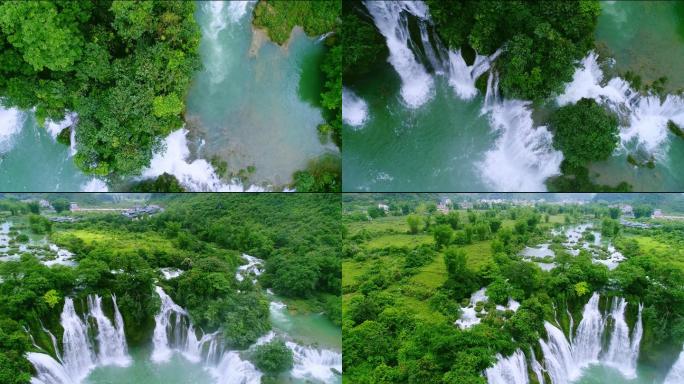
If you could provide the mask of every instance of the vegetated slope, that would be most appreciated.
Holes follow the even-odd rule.
[[[486,209],[461,210],[444,215],[438,212],[428,198],[421,202],[386,193],[381,201],[388,206],[388,213],[377,207],[377,201],[363,204],[364,197],[346,199],[344,221],[348,228],[343,247],[343,320],[345,377],[356,383],[393,382],[487,383],[481,372],[495,363],[497,352],[507,357],[519,348],[523,351],[534,350],[537,357],[544,356],[539,349],[539,338],[546,338],[544,321],[557,322],[566,334],[571,324],[565,309],[573,315],[575,328],[581,319],[582,309],[593,292],[623,297],[631,304],[627,311],[627,321],[632,328],[637,316],[637,303],[643,303],[644,336],[641,342],[641,362],[666,372],[679,353],[684,338],[680,332],[684,323],[682,308],[683,260],[675,250],[684,238],[684,224],[664,221],[661,227],[642,229],[624,227],[618,224],[619,210],[602,204],[579,206],[538,205],[534,208],[509,207],[505,202]],[[594,222],[604,238],[610,239],[626,258],[613,271],[595,261],[587,250],[579,250],[577,257],[563,251],[562,239],[551,235],[549,230],[560,225]],[[549,242],[556,253],[555,268],[548,272],[518,255],[524,246]],[[484,309],[480,324],[463,330],[454,324],[469,303],[471,294],[483,287],[489,301],[476,304],[478,312]],[[497,310],[496,305],[507,306],[509,297],[519,302],[517,310]]]
[[[187,309],[194,323],[208,333],[220,328],[226,345],[236,348],[245,348],[270,329],[268,302],[262,288],[268,287],[286,299],[291,310],[323,312],[338,324],[341,315],[340,300],[339,218],[340,204],[338,196],[309,194],[200,194],[156,196],[158,202],[166,208],[165,212],[137,220],[131,220],[119,214],[80,214],[81,219],[74,223],[52,224],[41,215],[28,216],[33,208],[15,200],[0,200],[0,209],[13,223],[30,219],[31,230],[50,234],[51,241],[75,253],[76,267],[57,265],[48,267],[30,253],[22,255],[19,261],[0,261],[0,378],[7,383],[28,383],[32,366],[24,358],[25,353],[34,349],[24,327],[36,336],[36,343],[48,351],[53,347],[45,332],[40,332],[42,324],[56,335],[61,335],[60,310],[65,297],[73,297],[77,308],[88,294],[96,293],[104,297],[114,294],[126,325],[126,337],[132,346],[150,341],[160,303],[154,287],[159,284],[180,305]],[[266,259],[265,271],[256,286],[250,279],[236,280],[236,269],[244,263],[241,252]],[[159,270],[163,267],[178,268],[184,272],[178,277],[170,280],[163,279]]]

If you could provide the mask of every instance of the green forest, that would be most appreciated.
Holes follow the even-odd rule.
[[[601,294],[600,309],[606,311],[612,297],[623,297],[629,304],[625,316],[629,329],[637,323],[637,303],[643,304],[643,336],[638,354],[638,372],[652,372],[637,382],[661,382],[682,349],[684,324],[684,257],[681,253],[684,231],[682,197],[674,195],[627,195],[611,194],[579,197],[583,202],[559,203],[565,196],[525,194],[452,195],[448,202],[445,194],[351,194],[344,197],[343,220],[346,227],[343,243],[343,316],[345,380],[356,383],[488,383],[485,371],[497,362],[497,354],[508,356],[520,349],[528,359],[546,357],[538,342],[548,338],[545,322],[552,323],[566,334],[578,329],[585,305],[594,291]],[[578,232],[578,242],[570,247],[562,229],[590,223]],[[526,251],[541,243],[554,252],[538,259],[526,256]],[[478,320],[470,327],[457,326],[467,310],[474,310]],[[609,269],[611,253],[605,248],[608,241],[625,258]],[[471,294],[485,288],[487,299],[470,304]],[[678,215],[676,220],[650,219],[660,209],[667,215]],[[591,373],[585,373],[585,382],[610,382],[603,375],[591,380]],[[541,372],[544,382],[554,382],[553,370]],[[530,367],[529,379],[532,384],[538,382]],[[621,208],[630,206],[629,219]],[[540,268],[553,262],[553,269]],[[584,241],[594,245],[579,246]],[[512,307],[510,299],[520,305]]]
[[[0,245],[0,378],[3,383],[28,383],[33,373],[32,366],[25,358],[26,352],[54,350],[42,326],[62,340],[60,313],[66,297],[72,297],[78,309],[88,295],[115,296],[126,327],[126,338],[131,348],[150,343],[160,302],[154,287],[160,287],[180,306],[186,309],[191,321],[207,333],[220,330],[220,341],[230,349],[244,349],[271,330],[268,303],[263,288],[282,298],[291,313],[308,314],[321,313],[336,325],[341,324],[340,207],[339,196],[318,194],[240,194],[154,195],[151,200],[143,193],[138,201],[163,206],[163,212],[132,219],[118,213],[69,211],[69,200],[83,206],[115,208],[132,203],[108,201],[112,195],[52,195],[0,196],[0,223],[8,222],[8,243]],[[292,352],[276,339],[254,351],[253,363],[264,371],[275,375],[292,367]],[[264,270],[254,285],[250,279],[236,279],[236,270],[245,263],[242,252],[264,260]],[[49,242],[73,253],[73,265],[47,264],[56,257],[47,246],[34,242],[21,246],[36,235],[46,236]],[[160,268],[178,269],[180,276],[170,279],[161,279]],[[45,212],[38,203],[38,199],[47,199],[56,210]],[[75,220],[56,222],[51,219],[65,215]]]
[[[162,138],[183,125],[184,100],[193,72],[199,68],[198,46],[201,34],[193,18],[194,2],[180,1],[146,2],[112,1],[76,2],[68,1],[1,1],[0,6],[0,93],[5,106],[26,109],[35,108],[36,117],[41,124],[47,119],[62,120],[67,112],[77,112],[78,118],[76,165],[85,172],[97,176],[116,177],[136,174],[149,163],[154,150],[158,149]]]

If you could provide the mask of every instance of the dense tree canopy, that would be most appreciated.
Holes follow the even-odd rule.
[[[488,55],[500,48],[505,50],[496,63],[496,68],[501,74],[500,86],[504,97],[534,100],[542,100],[554,92],[560,91],[563,84],[571,80],[574,69],[574,62],[584,56],[593,44],[593,33],[600,10],[598,1],[589,0],[555,1],[493,1],[455,0],[449,1],[427,0],[431,14],[440,35],[451,48],[458,49],[474,49],[477,53]]]
[[[182,126],[183,101],[193,72],[199,65],[198,55],[199,31],[193,16],[195,3],[187,1],[99,1],[89,2],[67,1],[16,1],[2,0],[0,4],[0,95],[5,105],[28,109],[35,107],[36,115],[41,124],[45,119],[61,120],[67,111],[77,112],[78,116],[76,127],[77,154],[74,162],[86,173],[108,176],[135,174],[149,164],[153,151],[159,147],[161,137]]]
[[[592,99],[583,98],[575,104],[563,107],[555,111],[550,119],[550,124],[554,134],[553,139],[553,147],[563,152],[565,161],[576,166],[582,166],[589,162],[608,159],[618,143],[618,122],[616,117],[608,112]]]

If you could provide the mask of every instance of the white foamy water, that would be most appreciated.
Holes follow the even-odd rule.
[[[481,322],[481,320],[478,316],[477,317],[478,313],[475,308],[478,302],[487,302],[488,298],[486,294],[486,288],[482,288],[471,295],[470,301],[468,306],[464,308],[461,308],[461,314],[460,318],[455,321],[456,325],[463,329],[469,328]]]
[[[242,256],[248,263],[238,267],[236,274],[236,280],[243,281],[245,277],[248,277],[252,275],[257,276],[261,275],[263,271],[263,260],[246,254],[242,254]],[[255,285],[257,281],[255,277],[251,280]]]
[[[590,52],[579,64],[571,82],[567,84],[564,92],[555,99],[560,106],[574,103],[583,98],[591,98],[602,104],[607,106],[621,118],[620,134],[623,147],[631,143],[637,147],[659,157],[663,156],[668,142],[668,134],[667,123],[670,119],[680,126],[684,126],[684,97],[675,95],[667,95],[663,100],[658,96],[653,95],[643,96],[630,87],[626,81],[618,77],[610,79],[608,83],[604,81],[604,75],[598,63],[598,55],[594,52]]]
[[[342,354],[338,352],[299,345],[293,342],[286,342],[287,347],[293,351],[294,366],[291,371],[292,377],[303,379],[314,379],[324,382],[328,382],[335,376],[336,372],[342,372]]]
[[[81,190],[81,191],[86,192],[107,192],[108,190],[108,186],[103,180],[95,178],[92,178],[84,184],[82,185]]]
[[[428,19],[428,8],[422,1],[366,1],[365,4],[379,31],[386,39],[387,46],[390,54],[388,60],[402,80],[401,93],[402,98],[409,108],[417,108],[427,102],[434,95],[434,81],[423,66],[417,59],[409,45],[413,44],[409,33],[407,15],[410,14],[419,18],[422,23]]]
[[[24,122],[25,116],[19,109],[13,108],[5,109],[0,106],[0,153],[8,151],[12,146],[12,141],[14,136],[19,133]]]
[[[605,322],[598,306],[600,297],[598,293],[594,293],[584,308],[582,318],[578,326],[576,335],[572,343],[572,350],[575,360],[580,367],[585,367],[590,364],[597,363],[602,349],[602,337],[604,330]]]
[[[668,373],[665,379],[664,384],[679,384],[684,382],[684,348]]]
[[[500,354],[496,354],[497,363],[492,367],[486,369],[485,374],[489,384],[528,384],[529,382],[526,359],[524,354],[519,348],[514,354],[508,357],[504,357]]]
[[[153,178],[165,173],[173,174],[187,190],[194,192],[210,191],[225,192],[255,192],[266,191],[262,187],[252,186],[246,187],[238,182],[230,183],[223,182],[215,172],[210,163],[203,159],[188,160],[190,155],[187,138],[187,130],[182,128],[168,135],[164,142],[165,148],[160,152],[155,154],[148,168],[143,171],[142,176],[146,178]]]
[[[342,101],[342,117],[344,122],[349,125],[355,127],[360,127],[368,120],[368,106],[366,102],[349,89],[343,86]]]
[[[545,328],[548,336],[548,340],[540,340],[540,343],[544,358],[544,364],[553,384],[567,384],[580,377],[580,370],[573,358],[570,345],[562,331],[548,322],[545,322]]]
[[[498,79],[495,73],[489,76],[483,113],[488,113],[492,129],[497,132],[499,136],[496,140],[494,147],[486,152],[484,160],[478,164],[484,179],[495,190],[518,191],[546,191],[545,180],[552,176],[560,174],[560,164],[563,158],[562,153],[552,148],[552,135],[545,126],[534,127],[532,117],[531,102],[516,100],[501,100],[498,96]]]
[[[448,51],[449,63],[449,83],[456,92],[459,97],[464,100],[471,100],[477,95],[478,91],[475,85],[478,78],[491,68],[491,63],[501,54],[502,49],[499,49],[490,56],[477,55],[473,64],[469,67],[465,61],[460,50],[452,51]]]

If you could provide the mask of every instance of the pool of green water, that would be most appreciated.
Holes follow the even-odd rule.
[[[306,167],[309,160],[329,151],[336,152],[334,144],[320,140],[317,130],[318,125],[324,122],[321,109],[317,104],[322,81],[319,66],[325,47],[318,38],[309,38],[300,30],[296,30],[287,44],[281,47],[271,42],[261,33],[254,33],[251,24],[252,4],[241,17],[226,3],[221,7],[210,2],[198,2],[195,16],[203,31],[200,48],[204,69],[196,75],[187,100],[186,120],[202,157],[209,158],[217,156],[226,161],[230,172],[236,173],[251,166],[256,169],[249,179],[251,183],[281,185],[289,183],[293,172]]]
[[[602,365],[594,365],[585,369],[581,378],[572,383],[575,384],[647,384],[662,383],[664,373],[659,373],[651,369],[642,367],[638,367],[637,372],[637,377],[632,379],[625,378],[617,369]]]
[[[483,97],[481,94],[471,101],[464,101],[458,98],[445,79],[435,76],[435,96],[418,109],[407,109],[399,97],[400,80],[393,68],[387,64],[369,76],[354,84],[354,92],[368,103],[369,120],[358,129],[345,125],[343,132],[344,151],[343,164],[343,189],[347,191],[472,191],[488,189],[482,179],[476,164],[484,158],[485,152],[493,146],[496,136],[489,124],[487,117],[480,115]]]

